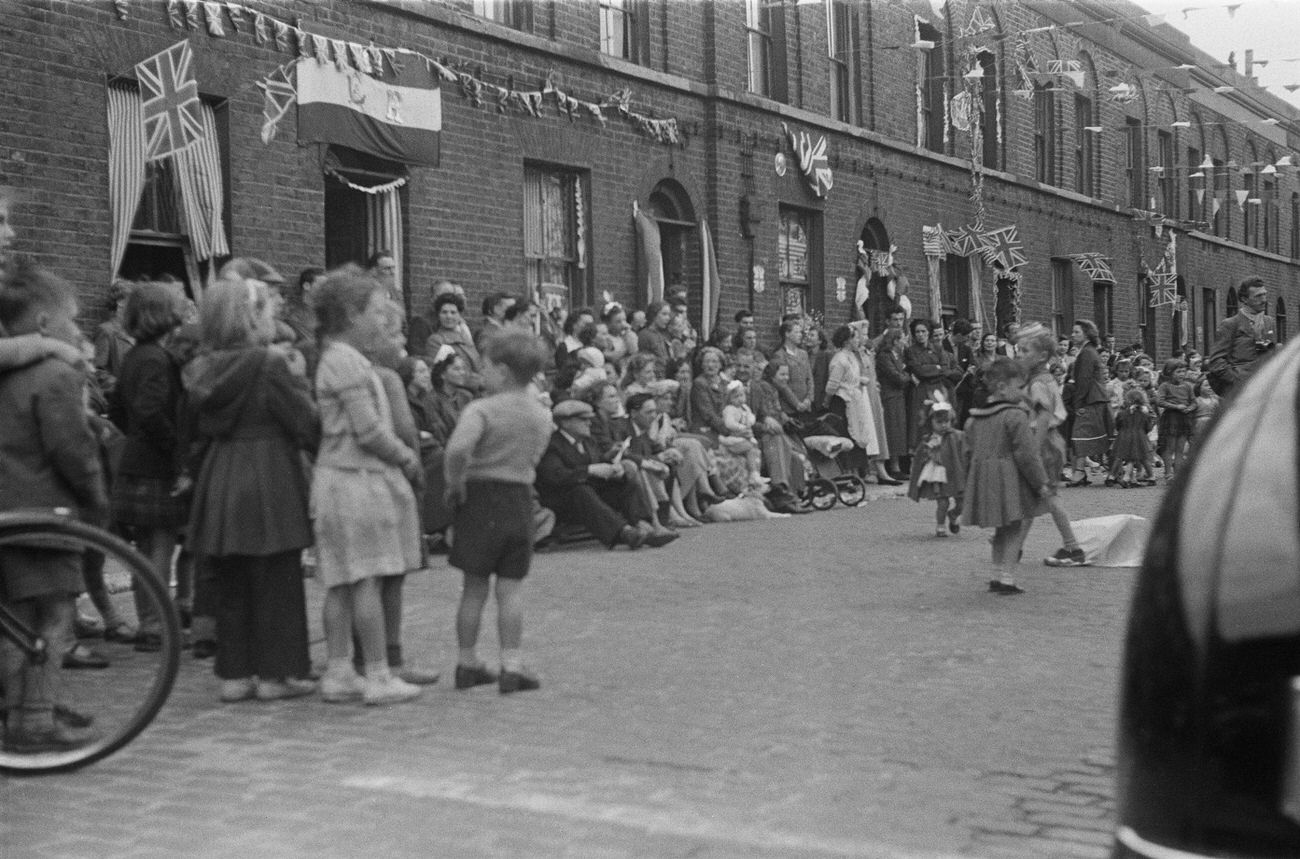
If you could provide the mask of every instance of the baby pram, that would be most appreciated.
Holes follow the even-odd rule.
[[[861,479],[851,461],[855,456],[855,444],[847,435],[847,429],[840,418],[830,413],[812,422],[800,432],[814,476],[806,482],[803,499],[816,510],[831,509],[837,501],[849,507],[859,506],[866,498],[866,483]]]

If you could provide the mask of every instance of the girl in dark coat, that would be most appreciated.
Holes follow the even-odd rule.
[[[181,323],[180,303],[173,289],[160,283],[137,284],[126,302],[125,327],[136,343],[122,361],[110,417],[126,434],[111,497],[111,517],[117,525],[130,527],[141,550],[148,557],[165,583],[171,581],[172,563],[179,531],[187,519],[188,478],[182,478],[184,453],[180,421],[182,390],[179,362],[164,346],[169,336]],[[136,648],[147,651],[160,648],[159,619],[149,615],[147,601],[137,600],[137,610],[145,614],[139,620]]]
[[[314,450],[318,442],[318,419],[305,377],[305,363],[299,354],[267,345],[275,331],[267,288],[255,282],[223,280],[209,288],[203,300],[202,323],[206,351],[186,372],[191,406],[195,413],[201,453],[189,531],[193,551],[208,558],[218,587],[216,674],[222,679],[221,700],[234,701],[255,697],[268,701],[312,693],[315,684],[297,679],[310,673],[301,551],[314,542],[308,512],[308,479],[301,452]]]
[[[1091,458],[1098,463],[1105,457],[1109,444],[1106,422],[1106,410],[1109,398],[1098,372],[1099,359],[1097,350],[1100,340],[1097,326],[1089,320],[1078,320],[1072,328],[1071,341],[1080,349],[1069,370],[1070,381],[1068,403],[1072,419],[1070,434],[1074,458],[1074,479],[1068,486],[1085,486],[1089,484],[1086,459]]]
[[[936,501],[936,537],[947,537],[949,533],[959,534],[966,475],[963,431],[954,428],[954,408],[945,400],[932,403],[927,431],[913,456],[908,495],[913,500],[932,499]]]

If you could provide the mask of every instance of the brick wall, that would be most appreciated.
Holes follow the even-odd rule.
[[[950,74],[966,70],[961,32],[974,6],[953,0],[939,19],[928,3],[860,5],[861,122],[855,127],[830,121],[825,6],[785,4],[789,105],[748,94],[744,6],[737,2],[647,2],[650,54],[644,68],[600,56],[593,4],[538,3],[533,36],[522,36],[445,5],[276,1],[257,8],[326,36],[417,50],[502,85],[531,89],[547,78],[586,102],[630,86],[635,110],[680,120],[687,136],[678,148],[655,143],[615,116],[603,127],[588,117],[502,115],[490,104],[475,108],[454,85],[443,87],[442,166],[413,170],[405,194],[407,278],[414,312],[426,309],[431,282],[443,276],[466,284],[472,309],[489,290],[517,289],[523,284],[522,180],[525,163],[535,161],[583,171],[590,183],[589,289],[584,302],[605,292],[635,307],[641,304],[631,203],[645,204],[659,181],[677,182],[712,228],[723,284],[721,318],[753,303],[768,343],[781,307],[775,258],[781,205],[819,213],[823,307],[828,325],[849,319],[850,304],[835,299],[835,278],[844,277],[853,296],[855,244],[869,218],[880,219],[895,244],[917,314],[930,312],[920,227],[941,222],[950,229],[973,222],[967,135],[953,130],[944,156],[915,148],[917,64],[913,13],[941,29]],[[292,115],[269,146],[260,143],[261,97],[255,82],[289,59],[243,33],[220,38],[171,30],[160,4],[133,2],[130,17],[118,21],[110,3],[33,2],[9,5],[0,20],[0,74],[5,120],[0,126],[0,182],[21,188],[27,198],[15,214],[20,246],[77,283],[89,322],[104,316],[109,254],[104,81],[183,37],[192,41],[201,92],[225,103],[228,116],[232,244],[237,253],[263,257],[288,274],[323,261],[324,182],[317,150],[295,145]],[[1076,195],[1074,90],[1066,83],[1056,97],[1056,189],[1034,183],[1033,104],[1015,95],[1013,34],[1052,23],[1026,4],[1000,4],[990,48],[999,60],[1006,171],[985,176],[986,227],[1018,224],[1029,262],[1021,271],[1025,318],[1049,317],[1052,257],[1097,250],[1113,258],[1116,333],[1122,342],[1136,339],[1142,314],[1137,285],[1142,265],[1156,263],[1164,244],[1129,215],[1121,124],[1130,115],[1146,127],[1147,165],[1155,162],[1156,129],[1187,119],[1193,127],[1173,131],[1176,159],[1189,148],[1243,163],[1252,140],[1260,160],[1294,152],[1178,92],[1160,92],[1146,80],[1137,102],[1119,105],[1106,91],[1132,68],[1114,33],[1094,42],[1068,31],[1034,33],[1028,42],[1040,68],[1050,59],[1081,59],[1103,134],[1095,137],[1097,188],[1092,200]],[[1294,314],[1300,309],[1300,274],[1289,259],[1180,232],[1179,263],[1195,308],[1192,331],[1203,322],[1202,289],[1215,289],[1220,321],[1227,285],[1247,273],[1261,273]],[[836,184],[826,201],[811,197],[795,167],[778,178],[772,157],[788,150],[780,123],[827,138]],[[1289,254],[1294,173],[1276,175],[1281,251]],[[1076,269],[1073,316],[1092,316],[1092,288]],[[1228,237],[1242,240],[1242,216],[1231,196],[1223,204]],[[1172,319],[1166,307],[1154,315],[1161,351],[1170,343]],[[753,239],[742,236],[739,212],[745,196],[756,219]],[[749,290],[753,264],[765,266],[768,288],[761,296]],[[1176,173],[1176,200],[1184,209],[1189,195],[1187,169]],[[983,274],[985,312],[993,311],[992,270]],[[1146,198],[1157,193],[1148,171]]]

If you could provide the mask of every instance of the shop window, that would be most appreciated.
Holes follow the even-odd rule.
[[[585,176],[579,172],[529,163],[525,168],[524,205],[524,245],[527,287],[547,309],[574,307],[589,302],[586,225],[588,221],[588,207]]]
[[[782,302],[782,313],[807,313],[820,309],[821,297],[818,286],[821,263],[819,252],[819,225],[816,213],[785,207],[781,207],[778,240],[778,268]]]
[[[649,59],[649,41],[648,2],[644,0],[599,0],[600,38],[600,52],[636,63],[647,64]]]

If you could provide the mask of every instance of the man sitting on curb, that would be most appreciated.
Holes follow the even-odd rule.
[[[646,544],[654,548],[665,545],[678,537],[674,531],[653,532],[648,520],[650,515],[638,485],[621,465],[599,461],[591,443],[591,422],[595,414],[589,404],[578,400],[563,400],[553,408],[553,418],[557,427],[538,466],[536,486],[542,505],[553,510],[559,521],[577,524],[587,529],[603,544],[611,549],[620,543],[634,550]]]

